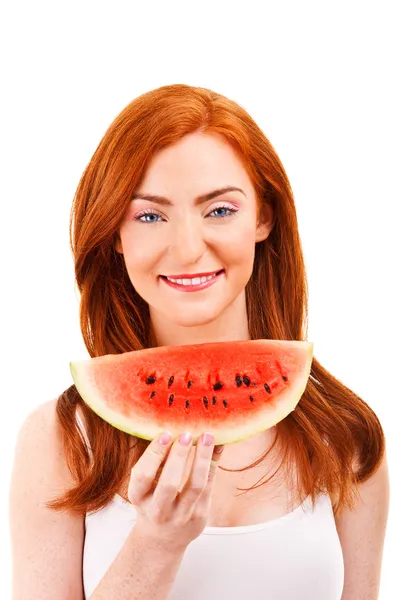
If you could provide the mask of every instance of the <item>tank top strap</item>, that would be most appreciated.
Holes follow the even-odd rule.
[[[89,455],[91,463],[92,466],[94,461],[93,455],[93,452],[91,447],[83,419],[79,412],[79,408],[76,411],[76,422],[80,433],[87,448]]]

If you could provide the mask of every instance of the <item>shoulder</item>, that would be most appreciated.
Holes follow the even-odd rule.
[[[51,455],[58,458],[63,458],[63,438],[61,425],[57,413],[57,399],[53,399],[43,403],[32,409],[25,418],[18,432],[16,442],[16,450],[21,452],[28,451],[43,452],[47,454],[52,450]]]
[[[15,446],[9,498],[9,520],[11,539],[13,568],[13,587],[16,597],[29,598],[33,588],[39,597],[48,597],[48,590],[52,589],[52,597],[62,598],[73,597],[80,600],[83,596],[81,584],[81,565],[84,534],[84,517],[61,510],[56,511],[48,507],[47,503],[59,497],[66,489],[74,485],[64,452],[62,432],[56,413],[57,400],[51,400],[37,407],[28,414],[19,430]]]
[[[26,451],[26,450],[35,448],[36,451],[44,450],[43,446],[43,442],[50,443],[55,447],[59,445],[61,441],[59,426],[56,413],[57,400],[53,399],[37,406],[26,416],[18,432],[16,442],[16,449],[17,453]]]
[[[386,451],[385,451],[378,466],[373,473],[364,481],[358,483],[355,493],[356,497],[353,509],[344,509],[341,516],[336,518],[337,523],[344,522],[347,517],[350,513],[360,515],[372,507],[378,504],[380,510],[384,512],[388,509],[390,493],[390,488],[388,464]],[[332,500],[333,506],[337,506],[338,494],[329,494]],[[358,464],[356,463],[353,468],[356,473]]]
[[[19,434],[25,433],[32,430],[32,426],[41,424],[47,426],[51,424],[56,422],[56,413],[57,399],[51,399],[37,406],[30,411],[25,418],[20,429]]]
[[[386,451],[385,451],[378,467],[370,477],[365,481],[358,484],[357,489],[358,495],[354,505],[357,506],[364,500],[371,499],[374,494],[381,495],[389,498],[389,476],[387,456]],[[338,506],[339,496],[339,491],[329,493],[329,495],[334,509]],[[357,460],[355,460],[352,467],[354,473],[358,472],[359,464]]]
[[[68,467],[64,451],[61,427],[56,412],[57,400],[53,399],[37,406],[27,415],[18,432],[14,449],[13,489],[19,488],[24,480],[29,481],[34,485],[33,476],[40,477],[40,481],[46,480],[49,492],[54,489],[54,497],[67,486],[73,485],[72,477]],[[49,500],[53,498],[45,498]]]

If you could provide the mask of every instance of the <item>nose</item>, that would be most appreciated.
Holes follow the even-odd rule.
[[[203,229],[200,223],[194,218],[187,218],[176,224],[171,233],[171,239],[169,245],[169,254],[172,255],[177,264],[185,265],[197,263],[206,251],[207,247]]]

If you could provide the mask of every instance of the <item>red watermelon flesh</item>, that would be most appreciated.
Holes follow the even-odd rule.
[[[116,428],[144,439],[152,439],[165,430],[169,430],[174,438],[184,431],[190,431],[195,444],[202,432],[209,431],[215,435],[215,444],[225,444],[240,441],[276,424],[295,409],[305,389],[309,377],[313,354],[313,344],[308,341],[258,340],[207,343],[181,346],[164,346],[70,362],[70,368],[74,382],[82,398],[93,411]]]

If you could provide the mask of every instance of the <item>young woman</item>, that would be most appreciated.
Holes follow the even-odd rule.
[[[332,375],[314,358],[308,385],[295,411],[274,427],[238,443],[216,448],[210,430],[194,448],[188,430],[175,440],[166,434],[150,442],[130,436],[106,423],[87,407],[72,384],[57,400],[44,403],[28,416],[18,436],[11,488],[10,512],[12,543],[14,600],[134,600],[242,599],[261,600],[377,600],[389,498],[384,434],[377,416],[365,402]],[[156,346],[267,338],[305,341],[307,333],[307,285],[293,195],[286,173],[271,143],[243,108],[211,90],[184,85],[165,86],[138,97],[121,112],[105,134],[79,182],[71,218],[71,240],[81,301],[81,329],[90,357]],[[193,278],[212,276],[212,284],[190,292]],[[170,278],[181,282],[170,286]]]

